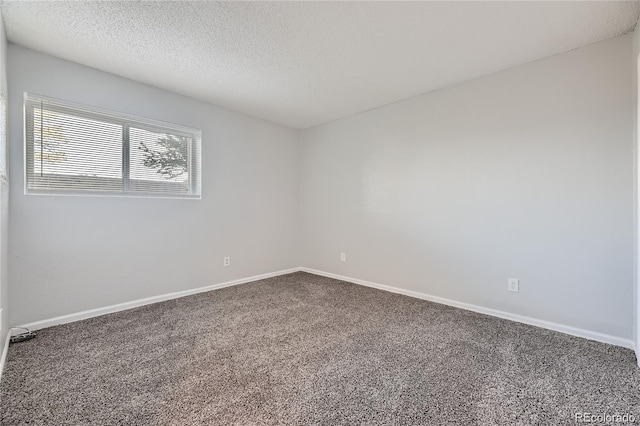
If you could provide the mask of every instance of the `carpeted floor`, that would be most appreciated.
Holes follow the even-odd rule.
[[[640,373],[632,351],[458,309],[304,273],[297,273],[192,296],[39,331],[37,339],[11,346],[0,389],[0,424],[5,425],[342,425],[484,425],[575,424],[575,413],[630,414],[640,423]]]

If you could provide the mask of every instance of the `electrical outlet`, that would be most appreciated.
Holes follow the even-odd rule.
[[[346,262],[346,253],[342,253],[341,252],[340,257],[341,262]]]
[[[223,266],[227,267],[230,266],[231,261],[229,256],[225,256],[223,260]]]
[[[515,278],[509,278],[508,281],[508,291],[511,292],[519,292],[519,280]]]

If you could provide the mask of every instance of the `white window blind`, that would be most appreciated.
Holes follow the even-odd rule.
[[[139,196],[200,197],[200,140],[201,134],[199,130],[92,108],[30,94],[25,94],[26,194],[51,193],[114,194]]]

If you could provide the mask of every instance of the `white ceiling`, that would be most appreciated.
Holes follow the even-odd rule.
[[[51,2],[7,1],[2,6],[8,38],[12,42],[62,58],[296,128],[306,128],[413,96],[626,33],[632,30],[640,14],[640,2],[227,2]]]

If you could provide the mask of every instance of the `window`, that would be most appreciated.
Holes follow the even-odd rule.
[[[26,173],[25,194],[49,194],[53,193],[74,194],[149,196],[200,198],[200,131],[180,126],[77,105],[62,101],[29,94],[25,94],[25,109]]]

